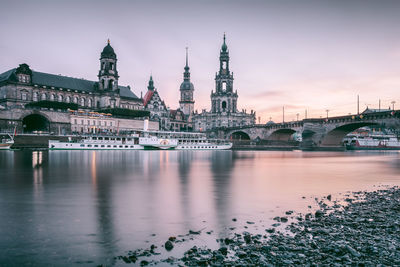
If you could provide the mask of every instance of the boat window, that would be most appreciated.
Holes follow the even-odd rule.
[[[112,141],[115,141],[115,138],[111,138]]]
[[[110,138],[109,137],[105,137],[104,140],[109,140]]]
[[[132,139],[131,138],[127,138],[127,141],[131,141]]]
[[[80,147],[84,147],[86,145],[82,144],[81,143]]]
[[[103,140],[103,137],[98,137],[98,140]]]
[[[128,148],[130,146],[126,145],[125,144],[125,148]]]
[[[107,145],[107,147],[111,147],[111,145]]]
[[[118,147],[123,148],[123,146],[121,145]]]
[[[132,145],[129,147],[133,148],[135,146]]]
[[[98,145],[94,145],[94,147],[98,147]]]
[[[120,141],[122,139],[120,138],[116,138],[117,141]]]
[[[101,145],[101,147],[105,147],[105,145]]]
[[[92,145],[87,145],[87,147],[92,147]]]
[[[115,148],[118,146],[116,145],[112,146]]]
[[[97,140],[97,137],[92,137],[92,140]]]

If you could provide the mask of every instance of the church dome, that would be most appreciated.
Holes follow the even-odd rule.
[[[111,46],[109,40],[108,43],[104,48],[101,54],[101,58],[109,58],[116,59],[116,55],[113,48]]]
[[[184,81],[181,83],[180,90],[194,90],[194,85],[189,81]]]

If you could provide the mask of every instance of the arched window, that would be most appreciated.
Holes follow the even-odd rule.
[[[59,94],[61,95],[58,95],[58,101],[61,102],[63,101],[63,95]]]
[[[101,82],[102,87],[104,90],[104,86],[105,84],[104,79],[102,79]]]
[[[66,97],[66,101],[64,102],[69,103],[71,102],[71,98],[72,97],[68,96]]]
[[[41,100],[46,100],[47,99],[47,95],[44,93],[42,93],[41,96]]]
[[[114,81],[113,80],[109,80],[108,89],[112,89],[113,87]]]
[[[88,99],[87,104],[88,107],[92,107],[92,100],[90,99]]]
[[[39,93],[35,92],[33,94],[32,100],[33,98],[33,101],[38,101],[38,94]]]
[[[222,85],[222,90],[225,91],[226,91],[227,87],[227,86],[226,82],[223,82]]]
[[[76,105],[78,102],[78,97],[75,96],[73,99],[73,101]]]
[[[27,93],[26,92],[22,92],[21,95],[21,99],[25,101],[27,100]]]
[[[222,104],[222,109],[225,110],[226,108],[226,104],[227,106],[226,101],[223,101]]]
[[[50,95],[50,100],[53,101],[55,100],[55,95],[53,94]]]
[[[81,98],[80,100],[80,104],[81,106],[85,106],[85,98]]]

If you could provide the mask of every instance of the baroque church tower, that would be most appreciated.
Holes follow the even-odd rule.
[[[111,47],[109,39],[107,44],[104,48],[101,54],[100,61],[100,70],[98,75],[99,81],[99,90],[118,90],[118,77],[119,79],[117,68],[117,58],[113,48]]]
[[[211,92],[211,102],[212,106],[211,111],[213,113],[237,113],[237,99],[238,97],[237,92],[233,92],[233,73],[230,72],[229,67],[229,52],[228,48],[226,44],[226,38],[224,33],[222,48],[221,46],[219,61],[220,59],[220,64],[219,71],[216,75],[215,79],[216,85],[215,92]]]
[[[191,117],[194,110],[194,104],[195,102],[193,98],[194,88],[194,87],[190,80],[190,75],[188,63],[188,48],[186,48],[186,64],[184,68],[185,72],[184,70],[183,77],[184,79],[180,86],[180,100],[179,102],[180,106],[180,110],[188,117],[189,121],[191,121]]]

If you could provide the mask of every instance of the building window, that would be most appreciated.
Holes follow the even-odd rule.
[[[66,98],[66,103],[70,103],[71,102],[71,98],[72,97],[68,96]]]
[[[222,69],[224,69],[225,70],[227,66],[227,62],[225,61],[223,61],[222,64]]]
[[[227,105],[225,101],[223,101],[222,104],[222,109],[225,110],[226,109],[226,105]]]
[[[75,96],[73,99],[74,103],[77,104],[78,102],[78,97]]]
[[[27,100],[27,93],[23,92],[21,94],[21,99],[25,101]]]
[[[50,100],[53,101],[54,101],[55,97],[55,95],[53,94],[50,95]]]
[[[77,119],[74,119],[74,123],[76,126],[77,122]]]
[[[47,99],[47,95],[44,93],[42,93],[41,96],[41,100],[46,100]]]
[[[88,99],[87,105],[88,107],[92,107],[92,100],[90,99]]]
[[[58,101],[61,102],[63,101],[63,95],[58,95]]]
[[[81,106],[85,106],[85,99],[83,98],[81,98],[80,103]]]
[[[222,85],[222,90],[225,91],[226,91],[227,87],[227,86],[226,82],[223,82]]]
[[[114,65],[111,61],[110,64],[110,70],[114,70]]]
[[[114,84],[114,81],[113,80],[109,80],[108,89],[112,89]]]
[[[32,100],[33,98],[33,101],[38,101],[38,94],[39,93],[35,92],[33,94]]]

